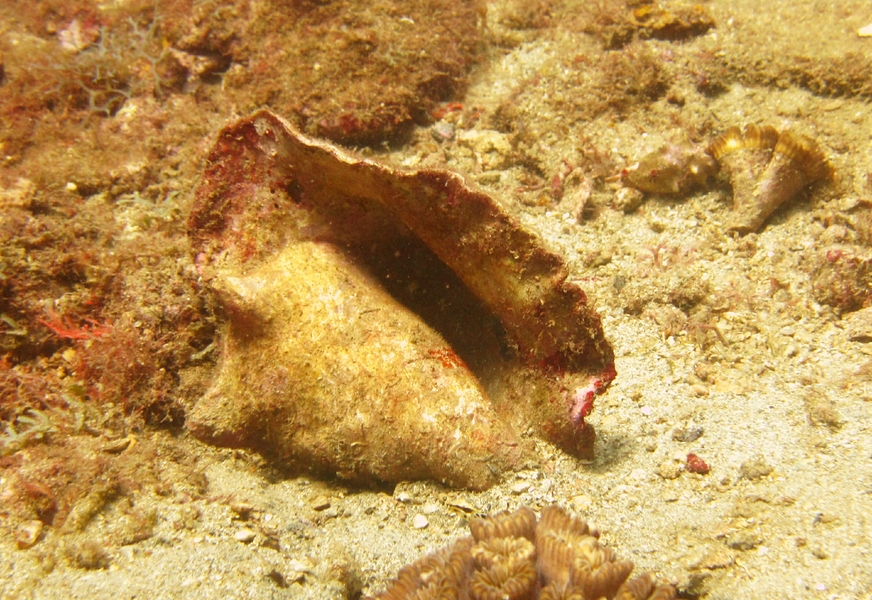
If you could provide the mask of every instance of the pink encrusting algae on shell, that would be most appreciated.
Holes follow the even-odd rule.
[[[773,126],[748,125],[742,130],[735,126],[730,128],[711,143],[709,150],[729,177],[733,190],[733,209],[728,224],[728,228],[741,234],[745,234],[757,231],[775,210],[811,183],[832,178],[832,168],[815,141],[807,137],[787,131],[779,133]]]
[[[579,458],[593,458],[594,430],[584,418],[615,375],[613,351],[603,335],[601,320],[578,285],[569,281],[564,263],[489,196],[470,187],[458,174],[436,170],[407,171],[360,158],[324,142],[308,139],[270,111],[260,111],[224,129],[213,150],[189,220],[189,232],[200,269],[216,295],[227,322],[220,368],[211,388],[189,412],[185,425],[200,439],[219,445],[257,449],[288,470],[309,471],[366,484],[430,478],[449,485],[480,489],[494,484],[503,472],[525,466],[533,457],[532,444],[518,433],[532,431]]]

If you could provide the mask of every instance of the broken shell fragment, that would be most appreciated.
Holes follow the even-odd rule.
[[[532,430],[577,457],[592,458],[594,431],[584,420],[596,395],[614,378],[613,355],[598,318],[579,286],[566,281],[567,271],[560,258],[544,249],[536,236],[524,229],[490,197],[469,187],[459,175],[437,170],[404,171],[366,160],[304,136],[270,111],[260,111],[224,129],[213,150],[189,220],[189,232],[203,277],[209,280],[227,319],[219,372],[211,388],[189,413],[185,424],[196,437],[218,445],[256,449],[288,470],[317,472],[367,484],[429,478],[454,486],[480,489],[494,484],[502,472],[524,466],[532,457],[531,445],[516,432]]]
[[[639,163],[622,174],[622,181],[625,185],[647,193],[681,195],[696,187],[704,186],[709,177],[715,175],[718,169],[716,162],[706,149],[689,143],[667,144],[643,157]]]
[[[812,182],[832,178],[832,169],[819,147],[812,139],[786,131],[780,133],[771,126],[758,127],[754,125],[747,125],[743,131],[733,126],[711,143],[710,151],[727,173],[733,188],[733,212],[728,225],[728,229],[744,234],[756,231],[775,210]]]

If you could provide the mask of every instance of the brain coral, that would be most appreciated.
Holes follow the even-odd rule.
[[[633,567],[633,562],[617,559],[615,551],[600,544],[598,531],[591,529],[586,522],[570,515],[556,505],[543,507],[539,521],[531,509],[524,507],[512,513],[506,512],[472,521],[469,526],[472,534],[402,569],[391,586],[375,598],[379,600],[532,600],[673,600],[676,593],[672,586],[660,583],[649,572],[627,581]]]

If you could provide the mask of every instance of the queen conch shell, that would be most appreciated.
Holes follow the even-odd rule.
[[[437,170],[405,171],[362,158],[304,136],[275,114],[264,109],[223,129],[212,152],[189,219],[189,233],[201,271],[217,296],[227,322],[219,371],[211,388],[188,413],[186,425],[195,436],[213,444],[258,450],[287,470],[314,472],[365,484],[429,478],[453,486],[481,489],[493,485],[504,471],[523,467],[536,458],[525,432],[532,431],[577,457],[593,457],[594,429],[585,420],[594,399],[615,377],[613,351],[604,337],[600,320],[578,285],[568,282],[564,263],[487,195],[469,187],[459,175]]]
[[[832,169],[816,143],[809,138],[786,131],[780,133],[772,126],[747,125],[743,131],[734,126],[713,141],[708,149],[728,174],[733,190],[733,209],[728,228],[741,234],[756,232],[771,214],[782,204],[791,199],[811,182],[832,178]]]

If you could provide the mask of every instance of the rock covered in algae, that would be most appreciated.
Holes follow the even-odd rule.
[[[188,414],[187,426],[199,438],[220,445],[256,449],[291,470],[307,470],[365,483],[431,478],[455,486],[482,488],[492,485],[505,470],[520,467],[532,457],[530,444],[517,434],[531,430],[578,457],[592,458],[594,431],[585,420],[595,397],[614,377],[613,355],[597,316],[580,288],[569,282],[563,262],[505,212],[493,198],[471,188],[456,174],[436,170],[403,171],[360,158],[306,137],[271,112],[261,111],[224,129],[213,150],[189,220],[189,230],[200,268],[216,293],[227,321],[220,370],[210,390]]]
[[[411,131],[413,124],[428,123],[429,113],[437,104],[454,98],[465,89],[469,71],[483,53],[485,28],[486,4],[483,0],[356,0],[330,1],[296,0],[265,0],[255,3],[237,2],[238,9],[196,9],[194,31],[185,38],[185,49],[198,56],[226,55],[234,66],[224,75],[222,87],[243,110],[267,104],[287,115],[306,132],[350,145],[377,145],[384,141],[398,141]]]
[[[615,551],[601,544],[598,531],[591,529],[586,522],[568,514],[556,505],[543,507],[539,521],[531,509],[524,507],[512,513],[504,512],[490,517],[475,519],[470,524],[471,535],[402,569],[391,586],[377,596],[377,600],[405,600],[431,598],[468,598],[472,600],[601,600],[673,600],[677,594],[673,587],[659,582],[650,572],[628,580],[634,566],[632,562],[618,559]]]

